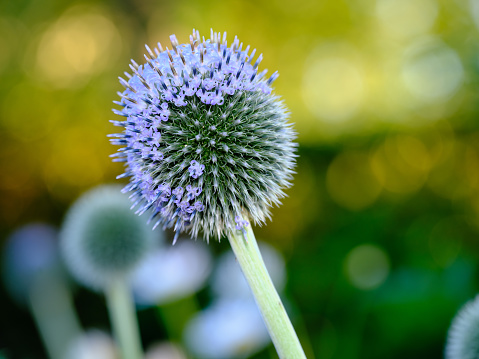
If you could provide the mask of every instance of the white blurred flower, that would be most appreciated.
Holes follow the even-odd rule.
[[[119,357],[116,351],[114,342],[108,334],[99,330],[89,330],[75,340],[71,346],[66,359],[118,359]]]
[[[250,289],[238,264],[232,251],[227,251],[217,259],[217,265],[212,277],[211,287],[214,294],[219,297],[236,298],[242,298],[253,299],[252,294]],[[266,266],[277,291],[281,292],[285,286],[286,278],[285,264],[282,256],[274,247],[264,242],[260,242],[259,247]]]
[[[241,299],[237,300],[221,299],[199,314],[190,321],[185,330],[185,343],[194,355],[199,358],[206,359],[218,359],[241,358],[248,357],[266,347],[271,341],[256,304],[253,299]]]
[[[154,345],[147,351],[145,355],[145,359],[187,359],[186,355],[185,355],[183,350],[177,345],[173,343],[169,342],[161,342],[163,343],[158,343]]]
[[[131,279],[131,283],[135,299],[138,304],[147,305],[152,305],[169,302],[185,297],[197,291],[202,288],[211,271],[211,256],[206,244],[200,241],[181,241],[177,245],[168,247],[161,247],[150,253],[133,274]]]

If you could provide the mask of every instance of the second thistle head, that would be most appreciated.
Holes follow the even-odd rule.
[[[453,320],[448,332],[448,336],[445,351],[445,359],[475,359],[479,357],[479,295],[478,295],[463,306]]]
[[[132,74],[125,73],[128,80],[119,79],[126,91],[119,93],[121,110],[113,110],[117,114],[125,117],[125,121],[112,121],[116,125],[124,128],[123,132],[113,135],[112,143],[123,147],[112,157],[126,165],[125,173],[118,177],[130,177],[130,182],[123,190],[130,193],[140,213],[153,208],[152,219],[166,227],[173,227],[177,234],[187,229],[195,238],[201,230],[207,239],[213,235],[219,237],[235,229],[241,229],[248,224],[247,219],[262,223],[268,217],[271,204],[279,204],[284,194],[283,189],[289,187],[295,163],[295,133],[288,121],[288,111],[279,97],[273,94],[271,85],[278,75],[275,71],[268,79],[265,71],[257,72],[262,55],[253,60],[255,53],[236,39],[228,46],[225,34],[211,32],[210,39],[201,38],[198,31],[193,30],[189,43],[179,44],[175,36],[171,36],[171,50],[160,45],[152,51],[147,47],[146,64],[138,65],[134,60],[130,66]]]
[[[74,277],[83,284],[95,289],[103,289],[117,278],[126,278],[139,264],[153,246],[157,235],[145,224],[143,219],[134,215],[130,210],[130,203],[126,195],[122,194],[119,187],[115,185],[103,185],[94,188],[83,194],[70,208],[63,223],[60,235],[62,253],[68,268]]]

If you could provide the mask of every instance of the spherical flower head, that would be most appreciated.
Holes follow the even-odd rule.
[[[118,358],[117,348],[114,341],[108,333],[95,329],[89,329],[76,338],[69,347],[67,357],[69,359],[85,359],[94,358],[111,359]]]
[[[72,205],[67,214],[60,233],[61,247],[65,262],[71,273],[79,282],[94,289],[103,289],[113,279],[117,277],[126,277],[131,273],[152,247],[156,234],[145,223],[143,219],[133,214],[130,209],[131,204],[126,195],[121,193],[119,186],[104,185],[95,188],[85,193]]]
[[[22,304],[28,301],[28,297],[33,285],[43,276],[48,276],[58,274],[60,267],[60,263],[58,253],[57,230],[53,227],[47,224],[41,223],[31,223],[19,228],[12,233],[7,240],[4,250],[3,275],[6,288],[13,298]]]
[[[477,359],[479,356],[479,294],[478,296],[464,305],[453,320],[448,333],[445,355],[446,359]]]
[[[203,230],[206,239],[213,235],[219,237],[248,224],[247,219],[262,223],[268,217],[271,204],[278,204],[290,182],[295,164],[295,133],[288,121],[288,111],[279,97],[273,94],[271,85],[278,75],[265,78],[266,70],[257,73],[262,54],[253,62],[255,50],[251,52],[248,45],[245,49],[236,37],[229,47],[225,35],[211,32],[211,39],[200,38],[199,31],[193,30],[189,44],[179,44],[174,35],[170,36],[172,49],[163,49],[160,43],[153,51],[147,47],[146,63],[140,66],[132,59],[132,75],[125,73],[128,79],[119,78],[126,91],[119,93],[121,101],[115,102],[123,108],[113,111],[127,119],[113,123],[124,128],[122,133],[111,135],[113,144],[124,146],[112,157],[126,165],[125,173],[117,177],[130,177],[130,182],[123,190],[132,193],[139,213],[153,208],[152,219],[166,227],[173,227],[177,234],[186,229],[194,238]]]

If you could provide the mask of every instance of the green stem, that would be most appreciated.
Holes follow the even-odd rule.
[[[61,359],[66,357],[70,346],[80,335],[81,331],[73,305],[71,295],[62,279],[55,275],[44,275],[33,284],[29,294],[29,301],[31,310],[50,359]]]
[[[134,306],[129,289],[126,282],[123,278],[117,278],[111,282],[107,288],[105,293],[108,305],[109,311],[114,333],[120,349],[122,359],[141,359],[143,356],[140,341],[139,331]]]
[[[229,241],[242,270],[250,286],[267,328],[280,359],[297,359],[306,358],[303,350],[289,318],[267,271],[262,258],[253,232],[250,225],[246,227],[246,239],[241,231],[233,231],[228,237]]]

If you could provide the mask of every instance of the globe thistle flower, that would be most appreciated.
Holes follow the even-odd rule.
[[[119,186],[111,186],[105,185],[94,188],[82,195],[72,206],[69,210],[64,221],[60,235],[62,250],[66,264],[75,278],[81,283],[94,289],[100,289],[104,291],[115,335],[119,345],[122,358],[139,359],[143,357],[135,310],[127,280],[133,271],[145,257],[152,247],[156,234],[144,223],[143,219],[133,214],[130,210],[130,203],[126,195],[122,194]]]
[[[140,217],[133,215],[127,196],[120,192],[121,187],[105,185],[95,188],[83,194],[70,208],[65,218],[60,235],[62,250],[66,265],[75,278],[83,284],[94,289],[105,289],[112,280],[128,276],[145,256],[154,243],[155,235]]]
[[[120,94],[121,100],[115,103],[122,107],[114,113],[127,118],[123,121],[111,121],[116,125],[124,128],[123,132],[111,135],[113,144],[123,146],[113,155],[114,161],[125,162],[126,170],[119,178],[130,177],[130,182],[123,190],[130,193],[139,214],[153,209],[151,219],[156,221],[155,226],[173,227],[177,235],[186,230],[194,237],[202,230],[207,240],[212,236],[219,238],[236,229],[243,230],[248,224],[248,219],[262,224],[270,213],[270,205],[279,203],[284,194],[283,190],[289,186],[295,163],[295,133],[288,121],[288,111],[280,98],[272,93],[272,83],[278,76],[277,72],[265,78],[267,70],[257,71],[263,55],[253,60],[256,51],[244,46],[237,38],[228,46],[225,34],[211,32],[210,39],[201,38],[198,31],[193,30],[189,44],[179,44],[174,34],[171,38],[171,49],[160,44],[153,51],[147,46],[146,64],[139,65],[132,59],[131,74],[125,73],[127,80],[120,78],[120,82],[126,89]]]
[[[479,357],[479,296],[476,296],[476,298],[466,303],[454,318],[448,333],[445,355],[446,359],[475,359]]]
[[[272,83],[278,76],[277,72],[266,78],[266,70],[258,72],[261,55],[253,62],[255,51],[243,46],[237,38],[228,46],[225,34],[211,32],[210,39],[201,38],[198,31],[193,30],[189,44],[179,44],[174,34],[170,37],[172,49],[164,48],[159,44],[153,51],[147,46],[146,64],[140,65],[133,61],[130,67],[133,74],[125,73],[127,80],[120,78],[120,82],[125,88],[116,104],[122,107],[114,113],[127,118],[122,121],[111,121],[122,128],[124,132],[110,135],[112,144],[123,146],[112,156],[116,162],[125,162],[125,172],[116,178],[129,177],[130,183],[122,190],[129,193],[138,214],[153,210],[149,220],[156,221],[154,227],[173,228],[175,232],[174,244],[180,233],[186,231],[196,238],[201,230],[208,241],[211,236],[219,238],[226,235],[255,297],[280,358],[305,358],[301,345],[277,293],[265,267],[248,220],[262,224],[270,214],[270,205],[278,204],[290,182],[295,164],[295,133],[288,121],[288,112],[280,98],[272,93]]]

